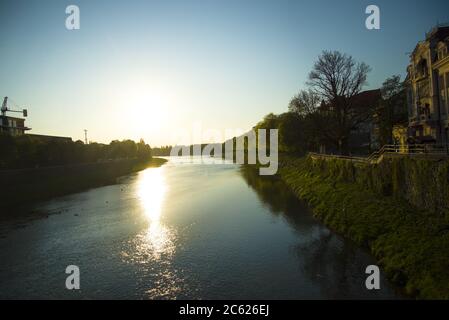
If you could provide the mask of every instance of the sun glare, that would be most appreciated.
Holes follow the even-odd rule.
[[[156,86],[146,85],[133,85],[135,86],[130,86],[119,94],[120,97],[118,107],[120,108],[119,113],[120,119],[118,120],[131,130],[135,136],[145,137],[156,134],[166,125],[168,114],[167,110],[168,106],[167,96],[162,92],[164,91]]]
[[[141,128],[148,128],[150,125],[150,128],[155,129],[160,128],[163,124],[165,120],[165,111],[166,107],[162,98],[156,94],[148,93],[143,92],[131,98],[131,106],[134,111],[132,114],[132,124],[138,126]]]
[[[141,173],[142,177],[141,175],[138,191],[138,195],[143,206],[144,211],[146,216],[150,223],[154,222],[158,222],[160,219],[166,188],[163,171],[165,167],[160,167],[158,168],[151,168],[146,170]]]
[[[172,230],[163,224],[161,218],[166,190],[166,186],[164,176],[164,166],[157,168],[151,168],[146,170],[141,173],[138,191],[138,195],[148,223],[148,228],[142,233],[138,235],[136,245],[138,254],[145,261],[149,258],[159,260],[162,255],[169,255],[173,254],[175,249],[173,241],[175,236]]]

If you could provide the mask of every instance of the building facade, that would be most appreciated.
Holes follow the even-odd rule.
[[[410,143],[431,143],[444,144],[449,143],[449,134],[448,130],[449,118],[449,25],[445,26],[441,25],[434,28],[427,34],[424,41],[419,42],[410,56],[410,64],[407,71],[407,83],[408,87],[407,91],[408,109],[409,118],[408,133]]]
[[[358,124],[356,128],[351,131],[348,139],[348,143],[350,150],[358,151],[359,154],[365,154],[370,153],[378,148],[379,148],[378,135],[375,117],[375,112],[378,108],[381,100],[381,89],[374,89],[361,92],[352,98],[352,104],[356,106],[358,110],[366,110],[365,114],[367,115],[365,121]]]
[[[0,115],[0,132],[14,136],[17,136],[25,134],[25,130],[26,131],[31,129],[25,126],[25,119],[3,115]]]

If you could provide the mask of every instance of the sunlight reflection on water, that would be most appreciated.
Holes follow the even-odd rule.
[[[127,252],[122,255],[126,261],[140,265],[140,269],[151,276],[154,280],[150,283],[144,284],[147,288],[146,292],[150,298],[155,299],[164,299],[162,298],[174,299],[182,289],[183,280],[179,273],[180,272],[172,267],[172,259],[176,249],[175,242],[177,235],[174,229],[167,226],[162,222],[163,209],[167,191],[167,187],[165,179],[165,167],[147,169],[140,174],[137,189],[137,193],[138,199],[147,223],[147,227],[130,241]]]
[[[146,217],[149,224],[147,230],[138,236],[138,240],[137,253],[147,257],[149,256],[157,260],[161,259],[161,255],[173,255],[175,248],[173,241],[175,236],[174,232],[164,225],[161,221],[162,210],[167,188],[164,175],[165,167],[153,168],[142,172],[138,186],[138,195]]]
[[[137,192],[141,203],[145,212],[145,214],[151,224],[151,222],[159,221],[161,217],[162,207],[165,196],[167,189],[165,181],[164,171],[165,167],[161,167],[157,168],[151,168],[143,171],[139,177],[138,188]]]

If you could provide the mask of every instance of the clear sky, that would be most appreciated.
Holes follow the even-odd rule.
[[[203,129],[249,129],[268,113],[286,112],[289,100],[304,84],[315,59],[323,49],[337,49],[372,66],[367,89],[379,87],[385,78],[394,74],[405,75],[409,52],[437,22],[449,22],[449,1],[350,0],[332,1],[311,0],[271,1],[254,0],[106,1],[97,0],[81,1],[10,1],[0,0],[0,96],[10,96],[18,105],[26,106],[29,111],[27,125],[33,128],[32,133],[68,136],[82,140],[84,128],[89,130],[89,140],[109,143],[111,139],[142,138],[152,146],[173,143],[173,130],[181,128],[189,129],[201,122]],[[368,31],[365,27],[365,7],[370,4],[379,5],[381,12],[381,30]],[[70,31],[65,28],[65,7],[71,4],[79,5],[81,15],[81,29]]]

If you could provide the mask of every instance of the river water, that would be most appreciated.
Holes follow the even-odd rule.
[[[188,158],[171,158],[167,164],[158,168],[152,168],[121,178],[117,184],[98,188],[48,201],[29,209],[29,214],[0,223],[0,298],[115,299],[344,299],[348,298],[387,299],[399,297],[381,276],[381,290],[367,290],[365,286],[365,267],[376,262],[368,254],[335,234],[311,216],[309,210],[295,198],[282,182],[275,177],[260,177],[255,170],[221,160]],[[65,286],[67,265],[77,265],[80,271],[80,290],[67,290]]]

